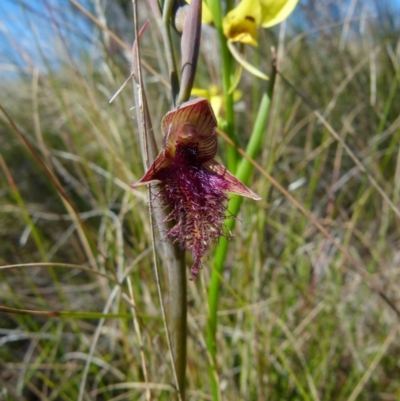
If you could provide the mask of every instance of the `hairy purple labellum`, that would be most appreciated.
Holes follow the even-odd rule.
[[[227,188],[226,182],[221,176],[206,169],[199,161],[197,145],[178,145],[173,163],[157,172],[153,177],[161,181],[158,185],[163,202],[171,208],[168,218],[175,223],[174,227],[167,233],[167,237],[184,245],[185,248],[192,251],[194,258],[194,263],[191,270],[194,279],[201,264],[201,258],[207,251],[211,243],[218,239],[223,233],[222,225],[225,215],[226,205],[228,198],[225,192]]]
[[[227,206],[228,192],[259,200],[260,198],[226,170],[226,168],[214,160],[217,150],[217,139],[215,130],[217,123],[209,102],[205,99],[198,99],[185,103],[166,114],[162,122],[162,128],[165,133],[163,148],[152,165],[146,173],[134,187],[150,183],[156,184],[163,204],[171,210],[166,219],[174,224],[168,232],[166,237],[179,244],[193,253],[194,263],[191,269],[192,279],[196,279],[198,270],[201,266],[201,258],[205,255],[212,243],[216,241],[223,233],[223,223]]]

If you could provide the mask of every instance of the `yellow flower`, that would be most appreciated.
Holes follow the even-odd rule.
[[[214,113],[219,122],[221,116],[220,116],[223,105],[223,97],[221,92],[217,85],[210,85],[207,89],[199,88],[192,88],[191,95],[193,96],[206,98],[210,103],[212,107]],[[234,90],[233,94],[233,98],[234,102],[239,101],[243,93],[239,90]]]
[[[230,42],[240,42],[252,45],[257,47],[257,36],[259,27],[271,27],[281,22],[289,16],[297,4],[298,0],[242,0],[237,7],[230,11],[223,20],[223,32]]]

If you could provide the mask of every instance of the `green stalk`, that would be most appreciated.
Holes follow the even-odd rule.
[[[225,112],[226,126],[221,127],[233,141],[235,145],[238,145],[238,138],[235,129],[233,102],[233,94],[228,94],[232,84],[232,73],[234,64],[232,56],[227,45],[227,41],[222,28],[222,19],[221,0],[208,0],[208,5],[213,16],[215,28],[217,29],[221,53],[221,65],[222,85],[225,108]],[[238,158],[238,154],[235,148],[231,147],[228,147],[227,158],[227,166],[230,171],[235,172],[237,167]]]
[[[216,346],[217,316],[222,271],[227,253],[229,241],[223,236],[217,246],[214,256],[214,267],[211,276],[208,295],[209,311],[206,340],[208,350],[212,358],[214,365],[216,361]],[[276,74],[276,69],[273,67],[268,92],[264,93],[261,101],[251,137],[246,150],[249,157],[253,159],[257,157],[262,148],[265,130],[268,118]],[[249,181],[254,168],[248,159],[242,159],[239,165],[236,176],[241,181],[246,185]],[[215,378],[215,366],[211,366],[209,372],[214,400],[220,400],[218,384]],[[238,214],[243,198],[235,195],[231,199],[229,205],[229,212],[235,216]],[[235,223],[235,219],[230,218],[225,221],[226,229],[233,230]]]

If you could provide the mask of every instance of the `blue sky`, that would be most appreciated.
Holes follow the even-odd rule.
[[[17,69],[29,67],[33,63],[40,68],[46,62],[56,63],[60,55],[59,49],[61,36],[67,38],[69,43],[74,45],[69,47],[73,53],[77,48],[87,47],[90,40],[91,28],[87,21],[78,11],[75,15],[73,6],[66,0],[36,0],[30,1],[0,0],[0,13],[2,17],[0,23],[0,72],[11,72]],[[86,2],[81,0],[79,2],[83,4]]]
[[[33,62],[38,68],[43,68],[45,60],[53,64],[67,60],[59,60],[60,55],[68,53],[64,51],[60,52],[60,48],[67,45],[70,53],[75,56],[83,49],[89,49],[92,44],[93,32],[87,19],[67,0],[0,0],[0,13],[2,17],[0,21],[0,73],[4,78],[4,73],[15,71],[30,67]],[[359,0],[359,3],[380,4],[388,4],[396,10],[394,17],[398,27],[400,23],[400,0]],[[79,3],[88,7],[93,0],[79,0]],[[340,12],[345,9],[335,8],[335,13]],[[342,0],[337,4],[344,4],[341,2],[351,0]],[[325,0],[319,0],[322,6]],[[62,37],[66,39],[63,44]]]

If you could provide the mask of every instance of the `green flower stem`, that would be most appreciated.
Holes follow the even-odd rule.
[[[226,43],[226,39],[220,30],[219,35],[223,37],[220,38],[222,58],[222,78],[226,118],[227,125],[226,128],[226,132],[236,145],[238,144],[238,138],[235,129],[233,102],[233,93],[228,93],[231,87],[232,78],[231,69],[233,58]],[[237,167],[238,155],[236,149],[232,147],[228,147],[227,160],[227,165],[229,170],[235,172]]]
[[[208,0],[208,5],[213,16],[215,28],[217,29],[221,53],[221,62],[222,85],[224,100],[226,125],[222,128],[237,146],[238,142],[238,138],[235,130],[233,94],[229,94],[232,83],[234,61],[227,45],[226,37],[224,35],[222,27],[222,19],[221,0]],[[227,166],[230,171],[235,172],[236,170],[238,158],[238,154],[235,148],[229,146],[227,157]]]
[[[214,255],[214,268],[211,275],[208,297],[209,309],[209,313],[207,329],[207,347],[215,366],[216,356],[216,345],[217,315],[220,290],[221,276],[228,249],[228,243],[227,239],[223,237],[219,242]],[[251,137],[247,147],[246,152],[251,158],[256,158],[262,148],[265,129],[269,113],[276,73],[275,67],[273,69],[268,92],[264,93],[258,112]],[[253,172],[253,167],[249,160],[243,158],[239,165],[236,176],[243,183],[247,184]],[[233,196],[229,204],[229,210],[231,214],[238,215],[243,198],[239,196]],[[218,384],[215,378],[215,368],[211,367],[209,372],[211,381],[214,400],[220,400]],[[227,229],[232,230],[235,224],[235,220],[231,218],[225,221]]]

